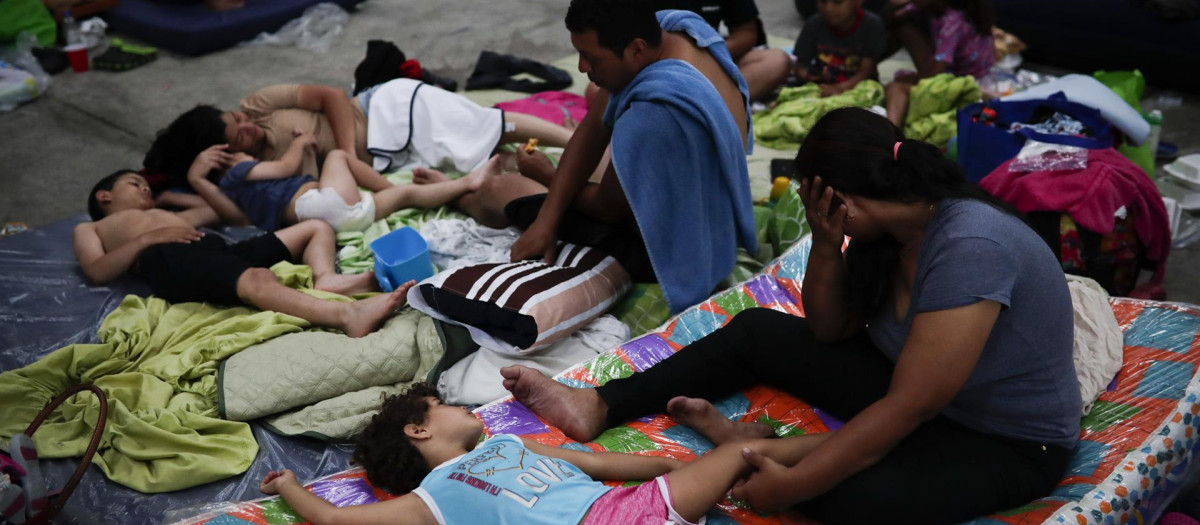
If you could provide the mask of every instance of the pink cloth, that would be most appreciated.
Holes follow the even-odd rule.
[[[617,524],[640,525],[662,525],[666,524],[685,525],[694,525],[679,516],[669,504],[670,492],[669,486],[664,475],[636,486],[615,488],[604,494],[593,503],[581,525],[602,525]],[[703,525],[706,521],[702,517],[698,525]]]
[[[958,75],[971,75],[977,78],[987,75],[995,61],[993,38],[990,32],[984,36],[978,33],[962,11],[954,8],[946,8],[944,14],[931,19],[931,29],[935,45],[935,61],[946,63],[948,72]]]
[[[1171,512],[1164,515],[1158,525],[1200,525],[1200,522],[1180,512]]]
[[[577,122],[581,122],[588,111],[587,101],[584,97],[570,93],[558,91],[548,91],[534,94],[526,98],[507,102],[497,103],[495,107],[507,111],[532,115],[559,125],[564,124],[564,118],[568,115]]]
[[[1123,206],[1132,217],[1140,241],[1146,248],[1146,258],[1158,264],[1151,281],[1130,292],[1130,297],[1160,299],[1166,297],[1162,285],[1171,243],[1169,220],[1159,191],[1141,169],[1112,148],[1089,150],[1087,167],[1080,170],[1015,173],[1009,171],[1010,159],[980,181],[979,185],[987,192],[1014,206],[1023,213],[1035,211],[1067,212],[1078,225],[1101,234],[1113,232],[1115,224],[1114,213]]]

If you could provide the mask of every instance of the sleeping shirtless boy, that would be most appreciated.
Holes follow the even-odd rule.
[[[323,301],[283,285],[268,268],[279,261],[299,259],[312,268],[315,289],[347,295],[377,290],[372,274],[338,275],[334,269],[335,235],[329,224],[319,220],[307,221],[239,243],[228,244],[217,236],[207,236],[195,228],[202,223],[204,214],[194,209],[176,213],[155,208],[149,185],[140,174],[122,169],[100,180],[89,195],[88,210],[94,222],[81,223],[74,231],[74,251],[86,277],[95,284],[106,284],[129,270],[147,281],[155,295],[170,302],[200,301],[226,305],[243,303],[259,308],[299,317],[315,325],[338,329],[355,338],[374,331],[382,321],[404,305],[410,282],[393,292],[354,302]]]

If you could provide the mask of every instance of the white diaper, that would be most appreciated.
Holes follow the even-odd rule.
[[[375,204],[371,194],[360,190],[361,200],[353,206],[347,204],[333,188],[309,189],[297,199],[295,205],[296,216],[299,220],[320,219],[330,224],[337,232],[356,231],[363,231],[375,221]]]

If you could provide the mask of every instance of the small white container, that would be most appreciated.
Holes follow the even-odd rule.
[[[1173,163],[1164,166],[1164,170],[1176,181],[1187,188],[1200,191],[1200,154],[1190,154],[1179,158]]]

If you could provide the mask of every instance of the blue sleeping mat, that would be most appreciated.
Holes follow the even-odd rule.
[[[99,324],[128,294],[149,295],[149,287],[136,278],[125,276],[106,286],[87,286],[72,251],[72,231],[79,222],[88,220],[86,215],[74,216],[0,240],[0,328],[0,372],[25,367],[54,350],[70,344],[96,342]],[[98,467],[92,465],[54,523],[58,525],[154,525],[186,518],[204,511],[204,506],[215,502],[238,501],[261,497],[259,482],[268,471],[290,468],[303,480],[332,475],[347,468],[353,445],[329,444],[302,437],[284,437],[268,431],[258,422],[250,423],[260,452],[252,466],[242,475],[170,493],[145,494],[107,480]],[[42,459],[41,464],[52,488],[62,487],[77,466],[78,459]],[[252,228],[234,228],[217,231],[231,240],[243,240],[253,235]]]
[[[275,32],[289,21],[298,17],[308,8],[323,1],[331,1],[349,11],[364,0],[254,0],[246,2],[245,7],[235,10],[216,12],[208,10],[202,2],[185,4],[148,0],[122,0],[118,6],[104,15],[112,30],[155,46],[190,55],[199,55],[223,49],[252,38],[263,32]]]

